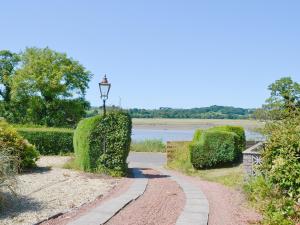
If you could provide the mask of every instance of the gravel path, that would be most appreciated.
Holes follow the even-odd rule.
[[[160,175],[157,171],[150,169],[144,169],[143,172],[149,179],[148,185],[146,190],[144,194],[139,198],[135,201],[131,203],[122,210],[119,213],[106,223],[106,225],[174,225],[182,210],[185,204],[185,196],[177,183],[166,176]]]
[[[50,156],[52,157],[42,157],[38,162],[39,168],[29,173],[25,173],[18,176],[18,185],[19,189],[17,190],[18,196],[14,197],[10,196],[11,200],[11,204],[0,216],[0,224],[7,225],[17,224],[30,225],[41,221],[56,214],[70,210],[92,201],[108,192],[112,188],[117,185],[120,179],[113,179],[109,177],[105,177],[59,168],[71,158],[69,157]]]
[[[174,175],[180,176],[193,184],[197,187],[201,189],[207,198],[209,202],[209,221],[208,225],[246,225],[258,223],[262,219],[261,215],[254,210],[247,206],[246,202],[247,202],[243,194],[239,191],[232,189],[220,184],[212,182],[204,181],[198,178],[194,177],[187,176],[175,171],[171,171]]]

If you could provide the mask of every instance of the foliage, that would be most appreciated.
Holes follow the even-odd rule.
[[[39,93],[46,102],[50,102],[61,97],[72,97],[74,92],[79,95],[83,95],[88,85],[89,80],[91,76],[90,72],[85,70],[85,68],[76,61],[71,58],[68,58],[66,54],[56,52],[48,48],[38,49],[40,48],[26,48],[25,52],[21,53],[22,67],[17,72],[13,83],[14,89],[14,95],[18,94],[22,96],[35,96]]]
[[[4,121],[0,119],[0,152],[11,153],[12,157],[16,157],[20,162],[20,167],[21,169],[34,167],[35,163],[38,158],[38,153],[33,145],[29,144],[27,140],[23,139],[17,132],[14,128]]]
[[[203,133],[203,130],[202,129],[198,129],[196,130],[195,131],[193,136],[193,140],[191,141],[195,142],[200,141],[202,133]]]
[[[268,87],[271,93],[269,98],[266,100],[266,104],[261,107],[263,108],[258,109],[254,112],[254,116],[256,119],[267,120],[280,120],[287,117],[292,113],[293,114],[298,111],[298,109],[300,106],[300,84],[292,80],[291,77],[284,77],[278,80],[277,80]]]
[[[161,141],[163,140],[155,139],[147,139],[149,140],[135,141],[133,143],[132,141],[130,150],[136,152],[165,152],[165,144]]]
[[[9,151],[0,151],[0,210],[2,208],[5,202],[5,198],[2,192],[1,191],[7,189],[11,192],[15,194],[16,182],[15,175],[17,174],[18,170],[19,161],[17,157],[13,156]]]
[[[61,127],[73,127],[78,123],[80,119],[86,115],[86,111],[90,106],[88,102],[84,100],[85,91],[92,74],[88,71],[78,62],[69,57],[65,54],[54,51],[48,48],[28,48],[20,54],[11,53],[7,51],[0,51],[0,83],[4,88],[0,93],[4,100],[0,102],[0,116],[6,118],[9,122],[18,123],[29,123]]]
[[[265,220],[265,224],[296,224],[300,222],[300,132],[300,86],[287,77],[279,80],[269,86],[271,92],[271,96],[267,101],[270,109],[269,113],[272,120],[267,123],[264,132],[267,138],[262,154],[262,164],[257,168],[261,175],[248,183],[247,190],[250,199],[257,203],[259,208],[264,212]],[[255,194],[258,197],[254,198]]]
[[[39,153],[43,155],[52,155],[65,154],[73,152],[73,135],[74,131],[70,129],[58,128],[17,128],[18,132],[32,144],[34,144]]]
[[[161,107],[162,108],[152,110],[142,109],[132,108],[134,109],[129,109],[129,114],[134,118],[184,118],[207,119],[244,119],[249,118],[254,110],[250,109],[237,108],[225,106],[218,106],[214,105],[214,106],[198,108],[186,109],[177,109]]]
[[[2,50],[1,52],[0,50],[0,84],[2,84],[4,89],[0,89],[0,95],[3,99],[5,103],[9,103],[10,102],[12,86],[12,79],[14,75],[16,67],[20,60],[20,58],[18,54],[10,52],[11,51],[6,50]]]
[[[216,126],[218,127],[213,127],[207,130],[196,130],[194,136],[192,144],[190,146],[191,161],[194,167],[198,169],[203,168],[218,166],[234,162],[239,158],[242,152],[245,148],[246,142],[244,129],[242,127],[234,126]]]
[[[234,162],[238,158],[237,149],[237,141],[238,137],[235,133],[231,132],[221,131],[207,131],[202,134],[200,141],[192,143],[190,146],[191,162],[196,169],[213,167],[223,165]]]
[[[191,176],[195,176],[200,177],[205,180],[220,183],[229,187],[235,187],[240,188],[243,183],[243,175],[242,166],[238,165],[234,165],[233,167],[220,168],[210,169],[206,169],[196,170],[194,169],[190,159],[189,146],[190,143],[186,142],[172,142],[168,144],[173,145],[173,150],[168,153],[168,159],[167,164],[168,168],[174,169],[184,173]],[[169,156],[170,153],[173,156]]]
[[[222,131],[231,132],[235,133],[238,137],[237,144],[237,148],[238,154],[242,153],[246,146],[246,138],[244,128],[239,126],[231,126],[227,125],[225,126],[216,126],[209,129],[211,131]]]
[[[87,171],[108,173],[114,176],[119,176],[124,175],[127,171],[127,164],[126,160],[130,149],[131,135],[131,119],[128,114],[120,111],[115,111],[113,112],[109,112],[105,117],[100,115],[82,120],[78,125],[74,135],[74,149],[77,163],[82,170]],[[106,149],[104,151],[104,144]]]
[[[261,224],[268,225],[291,225],[299,223],[299,206],[295,206],[295,202],[289,197],[283,196],[281,191],[272,184],[269,180],[262,176],[257,176],[259,177],[254,177],[249,180],[244,186],[245,193],[246,193],[249,200],[253,203],[256,208],[264,213],[264,218]],[[298,215],[296,214],[298,209]]]

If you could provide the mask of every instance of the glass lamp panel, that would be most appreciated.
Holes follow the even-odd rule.
[[[107,98],[108,97],[108,93],[109,91],[110,85],[106,84],[100,84],[100,87],[101,97]]]

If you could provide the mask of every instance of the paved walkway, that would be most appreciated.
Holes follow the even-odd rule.
[[[134,177],[137,178],[127,192],[120,196],[99,206],[80,218],[68,224],[71,225],[97,225],[105,223],[129,203],[143,194],[146,188],[148,181],[138,168],[143,168],[148,167],[159,171],[165,175],[169,175],[171,179],[176,181],[182,189],[186,197],[186,203],[183,211],[177,221],[176,225],[208,225],[209,206],[208,201],[200,189],[195,187],[194,185],[187,181],[182,177],[174,174],[170,171],[163,168],[163,166],[166,162],[166,154],[158,153],[130,153],[128,160],[130,168],[133,168]]]
[[[135,179],[136,178],[134,182],[129,189],[129,190],[120,196],[102,204],[92,210],[88,213],[74,221],[70,222],[69,225],[96,225],[103,224],[111,218],[123,208],[132,201],[136,199],[140,196],[145,192],[148,181],[144,176],[138,168],[132,168],[133,174]]]

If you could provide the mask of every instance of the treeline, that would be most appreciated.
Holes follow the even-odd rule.
[[[128,110],[130,114],[133,118],[184,118],[207,119],[245,119],[250,118],[255,109],[234,108],[234,107],[213,105],[209,107],[193,108],[189,109],[180,109],[168,108],[162,107],[158,109],[142,109],[134,108]]]

